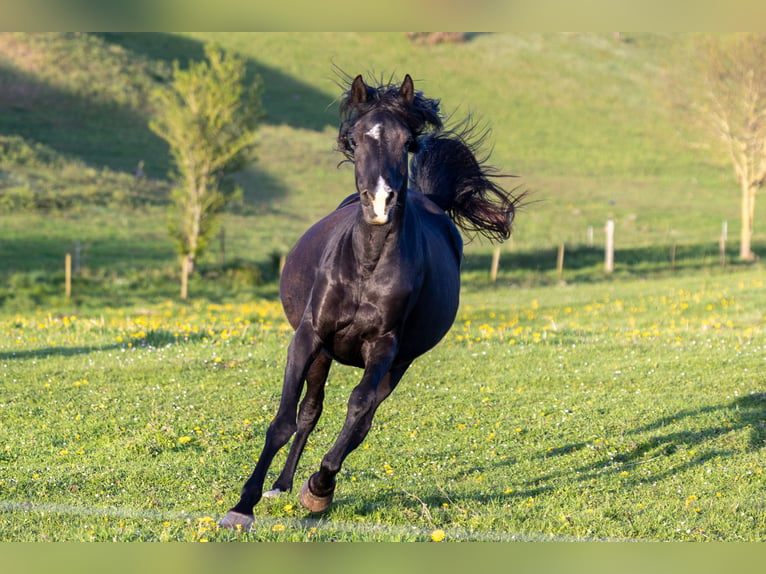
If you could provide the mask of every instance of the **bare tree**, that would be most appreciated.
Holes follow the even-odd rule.
[[[724,36],[707,36],[699,40],[697,50],[702,82],[699,101],[695,103],[705,124],[722,143],[733,165],[735,178],[741,189],[741,220],[740,257],[744,260],[754,260],[756,256],[752,249],[756,195],[766,176],[766,34],[744,33]]]
[[[168,142],[175,167],[173,201],[169,214],[169,228],[171,236],[175,240],[181,263],[181,298],[186,299],[188,295],[188,276],[193,271],[195,261],[216,231],[220,213],[230,196],[222,185],[224,176],[243,167],[256,144],[255,126],[262,115],[257,83],[245,86],[246,69],[243,60],[227,54],[213,44],[205,47],[206,61],[192,62],[186,70],[175,63],[172,85],[156,93],[160,113],[150,122],[150,128]]]

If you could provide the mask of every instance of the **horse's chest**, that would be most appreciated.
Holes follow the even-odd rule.
[[[327,321],[318,327],[327,350],[341,361],[355,364],[361,362],[361,351],[364,343],[395,333],[403,323],[410,306],[412,291],[398,283],[394,284],[389,281],[362,281],[353,288],[344,289],[336,293],[335,310],[334,314],[323,314]]]
[[[346,294],[336,332],[336,336],[342,338],[368,336],[389,331],[402,322],[411,296],[411,291],[407,289],[396,288],[389,284],[379,283],[365,283],[362,289],[357,289]]]

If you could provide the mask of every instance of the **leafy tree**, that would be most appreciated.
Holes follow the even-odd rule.
[[[708,36],[700,40],[697,46],[698,60],[702,80],[696,105],[707,127],[723,144],[733,165],[735,178],[740,187],[741,215],[740,257],[745,260],[755,259],[751,244],[754,226],[756,194],[766,178],[766,34],[744,33],[726,36]]]
[[[186,70],[174,62],[171,87],[157,90],[158,115],[148,124],[153,131],[168,142],[175,169],[173,176],[176,184],[172,194],[172,205],[169,212],[169,231],[176,244],[181,264],[181,298],[188,298],[188,277],[193,272],[195,261],[202,253],[217,230],[221,211],[233,195],[232,186],[225,185],[225,176],[241,169],[254,158],[253,153],[256,143],[256,126],[263,113],[260,99],[258,78],[247,86],[245,64],[240,58],[223,52],[218,46],[210,44],[205,47],[206,61],[192,62]]]

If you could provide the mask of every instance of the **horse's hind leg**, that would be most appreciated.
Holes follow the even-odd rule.
[[[332,359],[324,353],[320,353],[310,367],[306,377],[307,388],[305,396],[301,404],[297,424],[297,429],[284,467],[280,475],[273,485],[272,490],[264,493],[264,497],[274,496],[292,489],[294,476],[298,462],[304,449],[308,437],[315,427],[322,413],[325,385],[331,365]]]
[[[311,512],[322,512],[328,509],[332,502],[335,488],[335,477],[340,470],[342,463],[349,454],[360,445],[369,432],[375,412],[381,403],[389,396],[403,376],[409,364],[393,369],[385,375],[377,386],[368,385],[364,379],[354,390],[349,400],[349,408],[344,425],[335,443],[322,460],[319,471],[313,474],[303,485],[300,492],[300,503]],[[357,409],[358,404],[367,405]]]

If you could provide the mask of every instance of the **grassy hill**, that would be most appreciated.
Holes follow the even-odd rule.
[[[169,79],[172,60],[201,59],[205,42],[215,41],[246,58],[251,73],[261,78],[266,117],[261,130],[258,162],[237,177],[245,192],[244,201],[225,216],[225,239],[212,247],[192,290],[210,297],[250,296],[256,284],[265,283],[264,293],[273,293],[274,260],[287,250],[304,229],[352,190],[351,170],[333,150],[336,126],[337,69],[387,78],[412,74],[418,89],[441,99],[443,111],[458,120],[470,113],[492,127],[493,164],[520,177],[512,182],[532,191],[528,206],[518,215],[514,239],[504,247],[499,281],[517,283],[555,281],[555,248],[561,242],[567,243],[566,280],[602,278],[600,248],[605,220],[613,216],[617,225],[617,276],[635,276],[667,268],[670,245],[677,243],[677,267],[700,268],[717,263],[717,241],[722,221],[728,220],[730,237],[738,233],[738,193],[725,158],[689,127],[686,114],[675,105],[670,86],[681,81],[690,38],[676,35],[639,35],[617,38],[609,34],[473,34],[460,44],[414,44],[402,33],[371,34],[341,33],[222,33],[216,34],[0,34],[0,261],[0,300],[35,304],[61,291],[63,255],[79,243],[82,263],[75,290],[78,304],[174,296],[175,255],[165,232],[164,213],[170,165],[166,146],[148,128],[151,88]],[[478,240],[467,247],[466,277],[486,283],[491,247]],[[141,161],[148,178],[138,180],[132,175]],[[588,228],[593,228],[594,247],[586,246]],[[756,249],[765,235],[756,235]]]

